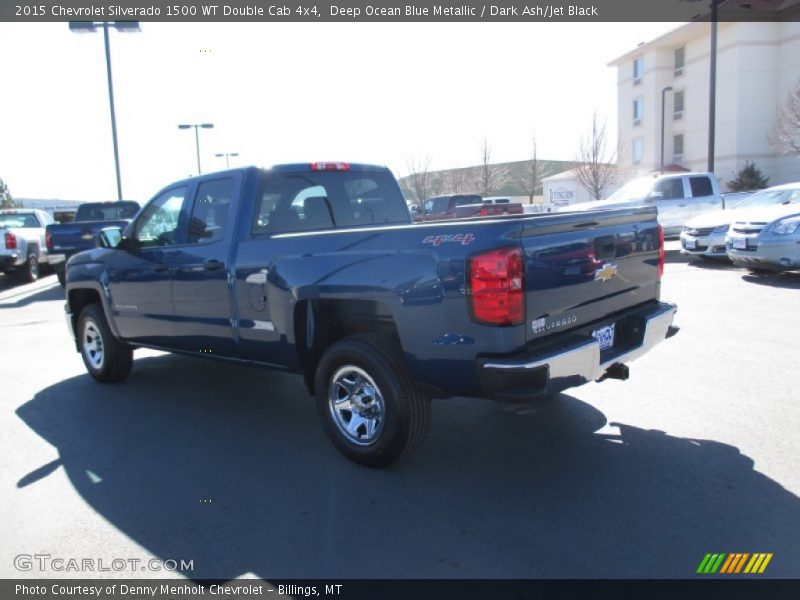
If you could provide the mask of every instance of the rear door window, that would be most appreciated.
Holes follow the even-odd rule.
[[[713,195],[713,188],[709,177],[705,176],[697,176],[689,178],[692,195],[694,197],[708,196]]]
[[[230,213],[231,200],[233,192],[234,181],[231,177],[222,179],[203,182],[198,189],[189,222],[188,243],[212,243],[224,239]]]

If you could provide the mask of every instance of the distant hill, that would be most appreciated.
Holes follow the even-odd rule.
[[[427,197],[453,193],[476,193],[480,188],[481,165],[434,171],[429,171],[427,175]],[[495,184],[490,191],[490,196],[528,196],[530,192],[527,188],[525,183],[532,163],[531,159],[513,162],[492,164],[492,168],[496,170]],[[541,179],[570,169],[575,165],[571,161],[565,161],[539,160],[541,175]],[[399,179],[400,186],[406,198],[417,200],[411,181],[411,175],[407,175]],[[542,195],[541,181],[534,195]]]

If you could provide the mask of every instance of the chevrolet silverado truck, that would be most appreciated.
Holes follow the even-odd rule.
[[[50,263],[56,272],[59,282],[63,286],[65,282],[64,275],[64,268],[67,260],[73,255],[96,245],[96,234],[105,227],[115,226],[124,227],[131,221],[140,208],[138,203],[131,201],[84,203],[77,210],[74,221],[62,224],[54,223],[47,226],[46,231],[46,243],[49,254]]]
[[[385,167],[339,163],[277,165],[267,170],[250,167],[203,175],[168,185],[145,206],[127,228],[106,228],[98,234],[98,247],[74,255],[66,264],[66,319],[88,373],[99,382],[120,382],[131,372],[134,349],[144,347],[301,374],[330,440],[345,456],[361,464],[378,468],[396,461],[421,440],[428,424],[431,398],[469,396],[528,402],[589,381],[628,377],[627,363],[678,331],[672,324],[676,306],[659,300],[664,260],[663,235],[652,206],[574,213],[471,219],[414,224],[395,178]]]
[[[486,202],[479,194],[453,194],[451,195],[439,196],[429,199],[424,203],[416,221],[428,221],[458,219],[462,219],[479,216],[483,217],[513,214],[523,214],[522,204],[509,202],[503,203]]]
[[[2,241],[0,247],[0,272],[16,275],[26,282],[32,282],[38,279],[40,272],[40,266],[48,263],[49,259],[45,242],[45,227],[53,222],[53,218],[43,210],[18,208],[0,210],[0,237]]]

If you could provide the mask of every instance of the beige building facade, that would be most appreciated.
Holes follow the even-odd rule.
[[[610,63],[618,71],[618,131],[620,147],[620,166],[630,170],[632,176],[644,174],[660,168],[662,89],[672,87],[665,95],[664,165],[675,164],[693,171],[705,171],[707,167],[710,67],[710,23],[691,23],[682,26],[621,56]],[[715,160],[715,172],[723,191],[747,161],[754,162],[769,179],[770,185],[800,181],[800,156],[781,156],[769,145],[768,136],[776,122],[777,111],[791,90],[800,83],[800,22],[743,22],[718,24]]]

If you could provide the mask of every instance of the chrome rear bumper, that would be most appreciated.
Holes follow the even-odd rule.
[[[620,370],[611,368],[631,361],[650,351],[655,345],[678,332],[678,328],[671,324],[678,307],[672,304],[656,303],[650,307],[622,315],[609,322],[626,323],[628,343],[619,348],[601,352],[599,342],[589,334],[573,334],[545,349],[508,358],[483,358],[478,360],[478,370],[484,394],[499,399],[527,399],[556,393],[565,389],[610,376]]]

